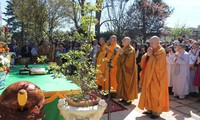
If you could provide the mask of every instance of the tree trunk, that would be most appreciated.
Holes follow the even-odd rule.
[[[24,23],[23,20],[21,26],[22,24],[21,28],[22,27],[21,35],[22,37],[22,41],[24,41]]]
[[[95,29],[96,37],[100,37],[100,21],[101,15],[101,11],[96,11],[96,18],[98,21],[99,22],[95,25]]]
[[[146,16],[145,9],[143,3],[142,4],[142,21],[143,25],[142,29],[143,37],[143,43],[147,42],[146,41],[146,37],[147,39],[146,34]]]
[[[101,27],[100,23],[101,17],[101,12],[103,11],[96,11],[96,18],[98,21],[99,22],[95,25],[95,29],[96,37],[100,37],[100,27]],[[96,0],[96,5],[99,1],[100,0]],[[100,4],[99,7],[102,8],[102,4]],[[103,3],[103,2],[102,1],[102,3]]]

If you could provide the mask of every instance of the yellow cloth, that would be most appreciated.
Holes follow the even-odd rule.
[[[138,107],[143,110],[144,108],[148,110],[150,110],[154,112],[165,112],[169,111],[169,104],[168,85],[167,66],[166,57],[166,53],[164,48],[162,48],[159,44],[159,46],[158,48],[154,50],[153,55],[150,56],[145,69],[144,74],[142,78],[143,82],[142,85],[142,89]]]
[[[53,101],[57,98],[63,99],[66,95],[71,94],[69,95],[73,94],[77,94],[81,91],[79,90],[71,90],[69,91],[62,91],[48,92],[44,92],[45,100],[45,104],[47,104]]]
[[[116,79],[117,67],[117,61],[119,53],[116,53],[116,54],[113,59],[111,64],[112,64],[113,67],[111,68],[110,73],[110,79],[111,91],[116,91],[117,85]],[[108,47],[109,51],[107,54],[107,58],[106,56],[107,62],[112,58],[114,51],[115,48],[117,47],[121,48],[120,47],[117,43],[112,45],[111,45]],[[105,71],[105,78],[104,85],[102,87],[103,90],[108,90],[108,87],[109,83],[108,85],[109,75],[109,71],[108,67]]]
[[[126,100],[130,100],[137,99],[138,95],[137,78],[137,72],[135,52],[134,48],[130,45],[127,46],[123,48],[124,52],[121,56],[120,54],[118,59],[117,66],[117,95],[118,97]]]
[[[98,73],[96,74],[97,80],[97,85],[102,86],[103,86],[104,76],[105,73],[103,72],[105,71],[107,66],[107,62],[105,61],[106,53],[106,48],[107,48],[109,47],[105,44],[101,46],[100,49],[101,50],[97,53],[96,66],[97,70],[98,68]]]

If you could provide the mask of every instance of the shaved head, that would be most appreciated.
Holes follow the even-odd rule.
[[[130,45],[131,39],[130,37],[124,37],[123,42],[125,39],[128,43],[129,42]]]
[[[101,37],[99,41],[100,45],[101,45],[105,44],[105,40],[106,41],[104,37]]]
[[[150,42],[151,41],[155,42],[160,43],[160,38],[157,36],[152,36],[149,41]]]
[[[113,45],[117,43],[117,36],[116,35],[112,35],[111,37],[110,35],[110,44]]]
[[[159,46],[160,42],[160,38],[158,36],[154,36],[149,39],[150,45],[153,49],[155,49]]]
[[[116,35],[112,35],[111,37],[110,35],[110,38],[114,38],[117,39],[117,36]]]
[[[131,38],[129,37],[124,37],[122,41],[122,43],[124,47],[130,44],[131,42]]]

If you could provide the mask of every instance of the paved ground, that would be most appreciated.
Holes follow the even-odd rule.
[[[161,118],[157,120],[200,120],[200,102],[198,102],[196,101],[200,98],[188,96],[185,100],[180,100],[174,97],[175,96],[170,96],[170,111],[168,112],[164,112],[161,114]],[[134,101],[133,104],[125,108],[129,109],[127,110],[111,113],[111,120],[150,120],[149,116],[143,115],[141,110],[137,107],[139,100],[140,99],[138,99]],[[106,114],[102,116],[101,120],[107,120],[107,114]],[[191,114],[190,112],[192,112],[192,116]]]

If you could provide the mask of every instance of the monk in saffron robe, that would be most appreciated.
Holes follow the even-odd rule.
[[[113,34],[110,38],[110,45],[107,50],[107,58],[106,56],[107,62],[111,59],[112,59],[112,64],[111,62],[112,67],[110,71],[110,78],[111,92],[116,92],[117,84],[116,80],[117,68],[117,61],[119,54],[120,53],[113,54],[116,52],[114,52],[116,48],[120,48],[120,47],[117,43],[117,37],[114,35]],[[102,88],[103,90],[107,91],[109,87],[109,71],[108,66],[105,70],[105,78]]]
[[[96,82],[100,89],[102,88],[104,79],[103,74],[106,69],[107,65],[106,58],[106,50],[108,47],[106,43],[105,42],[105,38],[101,37],[99,41],[99,43],[101,46],[99,49],[99,50],[96,57],[97,58],[96,61],[96,66],[95,64],[97,71],[98,69],[97,75],[96,73],[97,81],[98,82]]]
[[[148,110],[142,114],[151,114],[151,118],[153,119],[157,119],[161,113],[161,112],[165,112],[169,111],[169,104],[168,85],[168,77],[167,68],[166,53],[164,47],[163,49],[159,43],[160,39],[158,38],[160,37],[154,36],[150,38],[150,48],[149,46],[146,56],[147,54],[148,59],[146,67],[144,71],[144,74],[142,78],[142,85],[141,83],[142,89],[138,107],[143,110],[145,109]]]
[[[118,101],[124,103],[125,106],[130,105],[132,104],[131,100],[136,99],[137,99],[138,94],[137,81],[137,70],[136,63],[135,50],[130,44],[131,40],[129,37],[125,37],[122,42],[123,46],[123,47],[119,52],[120,55],[119,55],[117,63],[117,94],[118,98],[120,98],[122,99]]]

